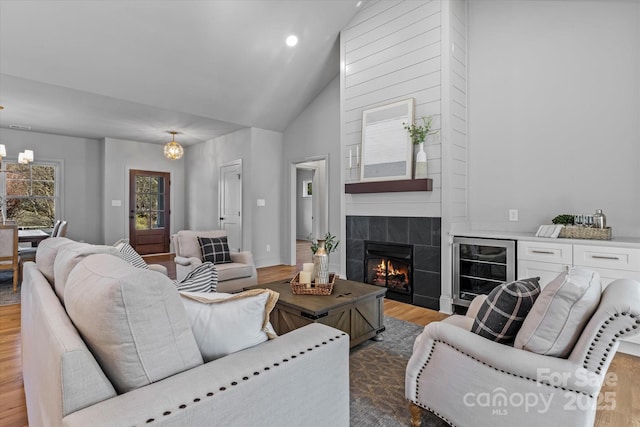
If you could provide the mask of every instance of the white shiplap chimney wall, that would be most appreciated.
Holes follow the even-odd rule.
[[[386,1],[370,2],[354,19],[341,34],[341,104],[343,152],[343,166],[346,182],[358,181],[360,172],[356,167],[349,169],[348,155],[350,150],[354,156],[361,143],[362,111],[410,98],[414,99],[414,117],[434,115],[434,129],[441,129],[441,2],[435,1]],[[434,180],[432,192],[380,193],[376,194],[345,194],[345,215],[358,215],[441,217],[441,150],[440,135],[434,135],[425,144],[428,160],[428,176]]]

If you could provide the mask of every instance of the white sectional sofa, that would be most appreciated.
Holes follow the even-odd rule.
[[[349,422],[349,337],[341,331],[319,324],[312,324],[266,342],[206,363],[202,361],[178,294],[170,280],[160,273],[131,267],[105,246],[78,245],[64,238],[45,240],[38,249],[35,262],[25,263],[22,290],[22,312],[23,378],[30,426],[302,426],[347,426]]]

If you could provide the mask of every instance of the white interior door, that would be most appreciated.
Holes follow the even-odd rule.
[[[227,231],[229,248],[233,251],[242,251],[242,159],[229,163],[225,164],[220,167],[219,191],[219,199],[220,213],[219,217],[220,223],[220,229]]]

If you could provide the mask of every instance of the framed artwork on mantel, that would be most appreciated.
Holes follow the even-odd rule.
[[[382,181],[412,179],[412,157],[413,151],[410,136],[404,127],[404,123],[413,123],[414,99],[405,100],[363,111],[362,128],[362,142],[361,181]]]

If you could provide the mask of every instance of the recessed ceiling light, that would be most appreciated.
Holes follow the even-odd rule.
[[[286,42],[287,46],[292,47],[298,44],[298,40],[297,36],[293,35],[291,35],[287,37]]]
[[[31,130],[31,126],[23,125],[10,124],[9,127],[9,128],[17,130]]]

